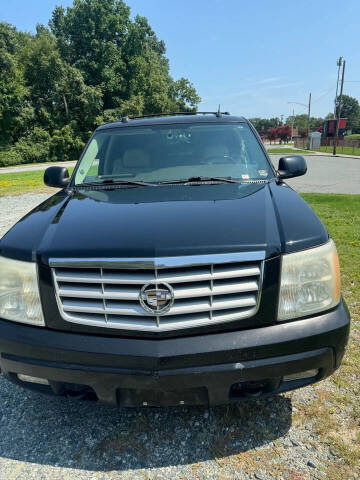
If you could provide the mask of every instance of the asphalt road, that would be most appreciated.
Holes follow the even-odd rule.
[[[287,183],[297,191],[304,193],[308,192],[313,193],[337,193],[360,194],[360,159],[356,158],[324,156],[320,155],[315,156],[309,155],[305,156],[308,168],[307,174],[297,178],[287,180]],[[278,159],[283,155],[269,155],[277,168]]]
[[[29,171],[44,170],[51,166],[61,166],[68,167],[68,168],[75,165],[77,161],[68,161],[70,162],[58,163],[48,163],[33,165],[22,166],[20,165],[16,167],[5,167],[0,168],[0,174],[16,173],[20,172]]]

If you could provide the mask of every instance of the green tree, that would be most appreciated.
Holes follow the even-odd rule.
[[[36,163],[45,162],[49,161],[49,154],[50,142],[51,138],[49,133],[42,128],[36,126],[25,136],[24,136],[18,141],[13,149],[14,152],[19,155],[21,159],[21,163]]]
[[[341,114],[341,118],[347,118],[347,129],[352,131],[352,133],[360,133],[360,107],[359,103],[357,99],[348,95],[343,95],[342,99]],[[339,109],[339,103],[340,97],[338,97],[336,101],[336,114],[338,117]]]
[[[63,159],[73,159],[77,157],[94,127],[100,123],[116,120],[125,115],[136,115],[168,111],[195,111],[200,100],[194,86],[185,77],[175,81],[171,76],[164,42],[158,39],[145,17],[130,18],[130,9],[123,0],[74,0],[73,6],[68,8],[56,7],[49,23],[50,29],[43,25],[37,25],[36,34],[24,33],[5,23],[0,23],[0,164],[5,165],[20,163]]]
[[[10,144],[18,139],[22,134],[26,133],[33,116],[32,108],[29,102],[28,91],[24,84],[22,73],[19,67],[16,56],[16,51],[18,47],[18,35],[16,29],[8,24],[1,22],[0,25],[0,145],[4,146]]]
[[[130,22],[130,10],[122,0],[74,0],[73,7],[68,7],[65,14],[64,7],[56,7],[49,23],[51,30],[55,36],[62,56],[69,64],[74,65],[81,71],[87,85],[103,86],[104,109],[117,107],[116,98],[122,95],[125,90],[125,65],[121,55]]]
[[[286,119],[286,123],[295,127],[293,128],[297,128],[299,132],[307,131],[308,127],[308,115],[306,114],[298,114],[300,115],[290,116]],[[315,131],[323,124],[324,120],[323,118],[319,117],[310,117],[310,121],[309,126],[310,132],[314,132]]]
[[[258,132],[266,134],[269,129],[273,129],[276,128],[281,125],[281,121],[279,117],[275,117],[268,119],[256,117],[251,119],[250,120],[250,121]]]
[[[78,134],[78,125],[73,120],[71,123],[61,128],[54,131],[49,143],[49,152],[50,158],[55,159],[60,159],[63,161],[72,160],[77,158],[84,147],[85,143],[82,139]]]
[[[310,117],[310,132],[318,131],[317,130],[318,128],[323,125],[324,121],[325,120],[321,117]]]
[[[82,75],[76,68],[63,61],[57,48],[56,41],[47,29],[38,28],[37,34],[29,39],[21,54],[21,62],[23,66],[24,78],[29,90],[30,97],[35,113],[37,125],[50,131],[61,127],[75,120],[78,132],[85,132],[94,127],[96,118],[102,110],[102,95],[99,88],[85,85]]]
[[[132,21],[130,17],[130,8],[121,0],[74,0],[73,7],[64,8],[56,6],[49,24],[52,32],[55,36],[62,58],[82,72],[86,85],[101,87],[103,97],[104,117],[113,116],[115,111],[123,114],[134,111],[135,102],[141,109],[135,109],[140,113],[162,112],[171,109],[195,109],[200,100],[193,86],[185,79],[181,79],[176,82],[170,77],[168,60],[165,56],[165,44],[157,38],[145,17],[138,16]]]
[[[174,110],[177,106],[181,111],[196,111],[198,103],[200,103],[201,100],[197,93],[195,88],[193,84],[189,82],[189,80],[185,78],[182,78],[170,84],[169,91],[170,97],[173,104]]]

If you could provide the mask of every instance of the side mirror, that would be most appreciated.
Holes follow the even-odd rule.
[[[291,155],[285,156],[279,159],[278,169],[279,179],[283,179],[295,177],[303,175],[307,172],[307,167],[305,159],[299,155]]]
[[[66,188],[70,182],[70,178],[68,170],[66,167],[51,166],[46,169],[44,173],[44,182],[47,186],[51,187],[60,188]]]

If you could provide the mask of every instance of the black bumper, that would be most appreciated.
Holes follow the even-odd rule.
[[[187,404],[217,405],[250,397],[283,392],[309,384],[329,376],[341,363],[349,333],[349,312],[342,301],[337,308],[322,315],[277,325],[241,331],[173,339],[155,340],[128,339],[59,332],[43,328],[31,327],[6,321],[0,319],[0,336],[1,370],[9,379],[26,387],[63,395],[96,399],[110,404],[124,406],[157,406]],[[319,370],[316,375],[304,379],[284,381],[283,376],[314,369]],[[49,386],[35,384],[18,380],[17,373],[49,380]]]

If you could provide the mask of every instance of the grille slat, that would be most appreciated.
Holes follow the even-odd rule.
[[[179,315],[187,313],[193,313],[206,311],[248,307],[252,307],[256,305],[256,296],[248,296],[246,297],[232,297],[228,300],[222,299],[214,299],[212,303],[203,296],[203,299],[189,302],[179,301],[170,311],[165,314],[162,318],[169,315]],[[140,304],[134,303],[118,302],[107,302],[107,307],[100,302],[89,301],[75,302],[77,300],[65,298],[62,303],[64,311],[68,311],[98,313],[124,315],[143,315],[144,312]]]
[[[111,328],[150,331],[165,331],[206,325],[243,319],[254,315],[258,307],[261,289],[263,264],[259,258],[264,258],[263,252],[254,252],[253,262],[249,251],[244,257],[244,261],[239,260],[242,254],[237,254],[191,257],[180,257],[166,265],[157,266],[161,259],[154,261],[153,267],[147,258],[146,266],[139,268],[139,259],[133,259],[137,266],[131,269],[131,258],[118,264],[112,259],[112,265],[91,266],[91,260],[87,260],[83,267],[80,260],[76,261],[76,267],[62,259],[60,265],[55,262],[51,264],[59,310],[65,320],[76,323]],[[158,314],[145,311],[139,301],[140,289],[147,284],[162,284],[163,281],[173,287],[174,302],[166,313]],[[211,257],[213,263],[205,263]],[[198,264],[193,261],[198,257]]]
[[[158,279],[171,284],[178,283],[190,282],[207,281],[226,278],[236,278],[254,276],[260,275],[260,267],[245,267],[231,270],[227,269],[216,271],[212,275],[210,271],[207,272],[202,269],[198,269],[191,272],[182,272],[169,275],[163,271],[159,271]],[[63,272],[64,268],[56,269],[57,282],[85,283],[100,283],[102,282],[110,284],[142,284],[156,281],[155,275],[148,274],[128,273],[123,273],[108,275],[104,274],[103,279],[99,270],[99,275],[89,275],[88,277],[81,271],[73,275],[67,272]]]
[[[249,282],[244,282],[232,283],[220,285],[216,285],[211,288],[211,286],[205,287],[199,287],[195,288],[187,287],[174,288],[174,293],[175,299],[196,297],[203,296],[219,295],[235,293],[247,292],[254,291],[258,291],[258,282],[256,280]]]
[[[232,283],[214,286],[212,290],[210,286],[193,287],[182,287],[174,288],[174,295],[175,299],[179,299],[215,295],[220,295],[234,293],[238,293],[254,291],[258,291],[258,282],[255,280],[248,282],[244,282]],[[62,285],[59,289],[59,296],[65,297],[107,299],[130,300],[137,301],[139,296],[139,289],[132,289],[121,287],[116,291],[108,291],[105,286],[103,294],[101,287],[95,289],[93,288],[83,288],[69,287],[66,285]]]
[[[137,301],[139,296],[139,289],[135,290],[126,288],[122,288],[117,291],[109,291],[104,287],[104,294],[101,288],[96,290],[92,289],[84,288],[71,288],[65,286],[61,286],[59,290],[59,295],[62,297],[87,298],[106,299],[131,300]]]

